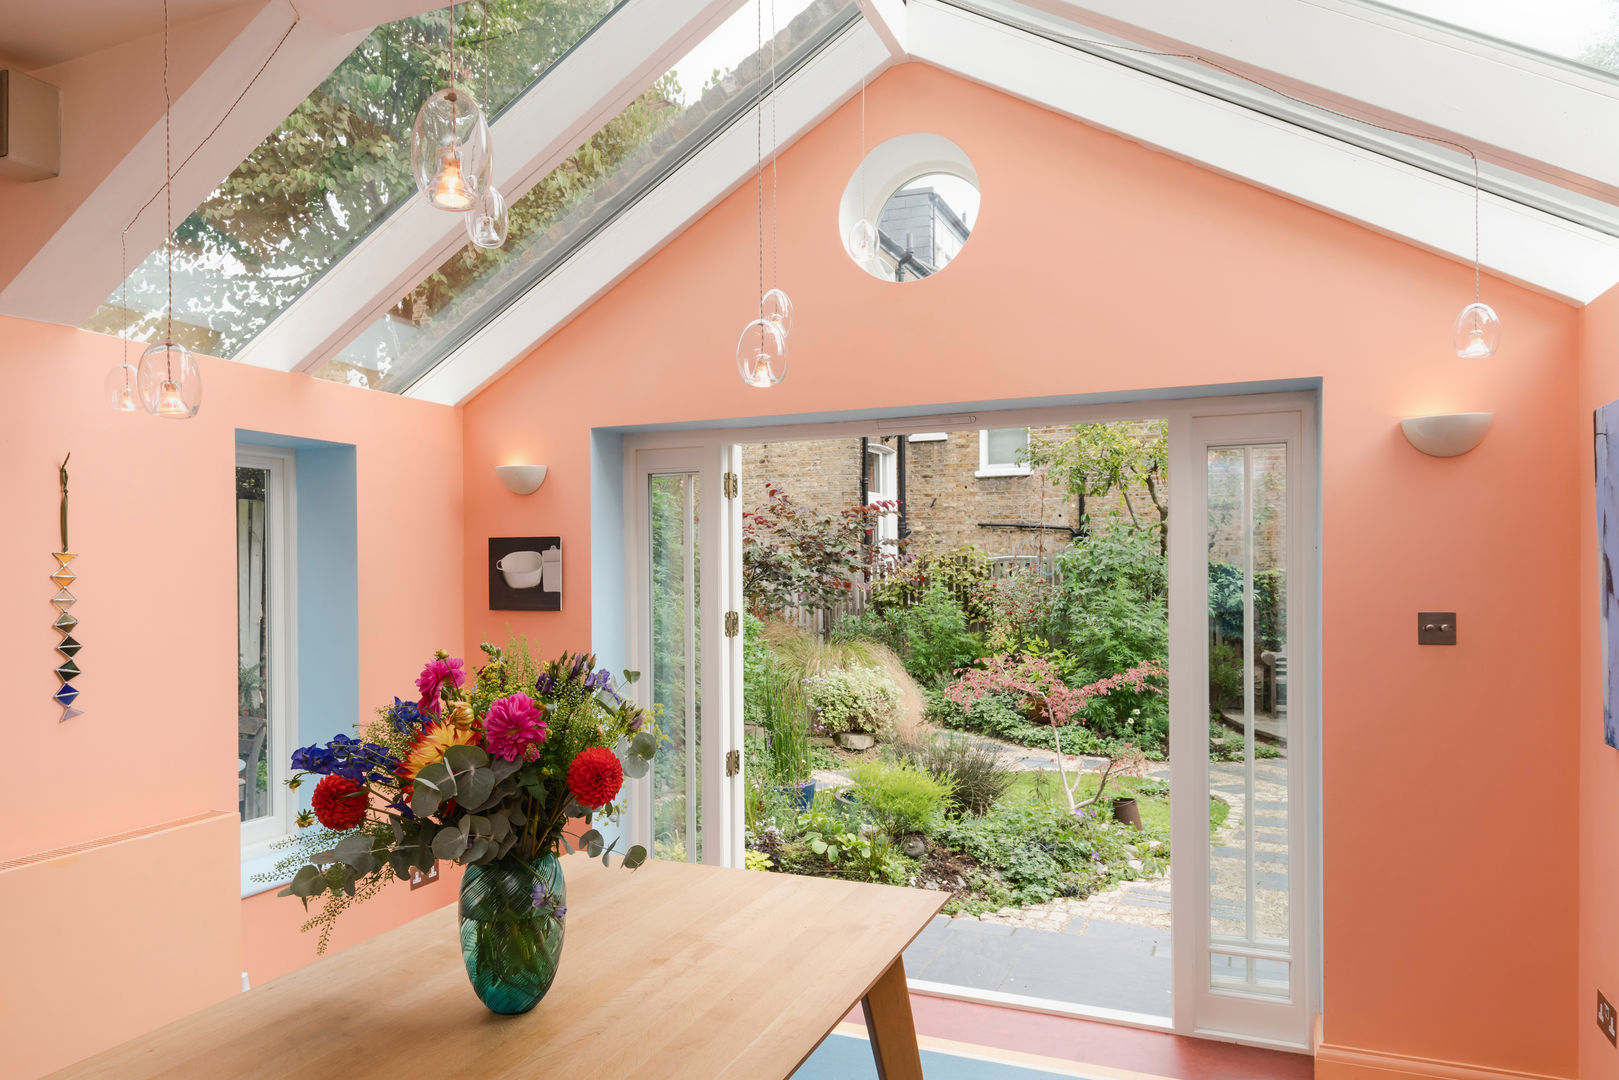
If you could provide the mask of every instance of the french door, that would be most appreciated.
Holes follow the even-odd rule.
[[[632,786],[627,830],[630,842],[644,844],[655,857],[728,866],[741,866],[743,845],[741,565],[740,501],[737,497],[737,449],[728,445],[636,450],[626,459],[626,516],[633,540],[629,552],[632,612],[631,667],[642,674],[635,687],[638,703],[655,711],[664,740],[649,772]]]
[[[1313,449],[1303,410],[1248,414],[1185,415],[1172,421],[1170,568],[1171,640],[1171,774],[1176,1027],[1183,1031],[1306,1046],[1315,988],[1310,940],[1309,777],[1314,656],[1312,651]]]

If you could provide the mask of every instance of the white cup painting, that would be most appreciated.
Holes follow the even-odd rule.
[[[502,537],[489,539],[490,610],[529,610],[560,611],[563,575],[560,537]]]

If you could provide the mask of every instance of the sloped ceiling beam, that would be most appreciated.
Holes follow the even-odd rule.
[[[907,6],[910,50],[917,59],[1169,154],[1466,263],[1473,261],[1472,188],[1411,166],[933,0],[910,0]],[[1488,271],[1569,302],[1585,304],[1619,281],[1619,240],[1486,193],[1481,205],[1481,262]]]
[[[865,18],[896,62],[903,62],[908,59],[908,43],[905,0],[857,0]]]
[[[754,116],[751,109],[521,298],[485,325],[451,356],[409,390],[408,396],[452,404],[467,400],[620,281],[752,176],[756,161]],[[872,79],[893,62],[871,25],[862,20],[810,59],[778,88],[774,110],[783,149],[856,94],[863,79]],[[773,108],[768,96],[763,107]]]
[[[1619,200],[1619,144],[1610,138],[1584,138],[1582,133],[1619,131],[1619,81],[1580,67],[1351,0],[1022,0],[1029,8],[1156,46],[1172,46],[1223,61],[1324,105],[1343,107],[1374,121],[1401,122],[1427,133],[1471,143],[1499,164],[1611,201]]]
[[[0,292],[0,313],[78,326],[120,285],[119,239],[122,229],[164,184],[164,139],[160,34],[75,60],[42,75],[62,85],[64,101],[64,165],[75,173],[41,181],[14,195],[20,207],[38,199],[42,213],[61,214],[43,241]],[[181,50],[211,49],[203,70],[173,99],[173,201],[177,217],[188,213],[364,38],[365,28],[338,34],[313,18],[300,19],[289,0],[271,0],[221,39],[202,23],[179,29],[172,35],[177,62],[195,62]],[[128,233],[128,264],[131,269],[162,243],[166,235],[162,197],[143,212]],[[107,131],[100,115],[127,116],[127,98],[142,99],[142,133],[126,151],[105,152],[120,131]],[[245,90],[246,94],[217,131],[208,136]],[[202,146],[182,169],[179,163]]]
[[[630,0],[558,62],[492,125],[495,145],[495,184],[510,203],[523,195],[671,67],[739,6],[743,0]],[[308,369],[323,364],[467,242],[462,217],[436,211],[422,200],[412,199],[396,210],[303,293],[235,357],[239,361],[282,370]]]

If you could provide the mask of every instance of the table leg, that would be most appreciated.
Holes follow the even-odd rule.
[[[879,1080],[923,1080],[918,1046],[902,957],[896,957],[890,966],[871,988],[861,1001]]]

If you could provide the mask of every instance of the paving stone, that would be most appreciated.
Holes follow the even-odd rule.
[[[1040,935],[1026,945],[1002,988],[1006,992],[1087,1005],[1165,1016],[1170,1015],[1172,970],[1169,959],[1142,955],[1139,950],[1075,935],[1051,934],[1039,931],[1019,931],[1026,935]]]
[[[1017,939],[1015,929],[966,919],[953,919],[937,952],[916,971],[907,970],[911,977],[922,980],[990,990],[1001,989],[1029,939]]]

